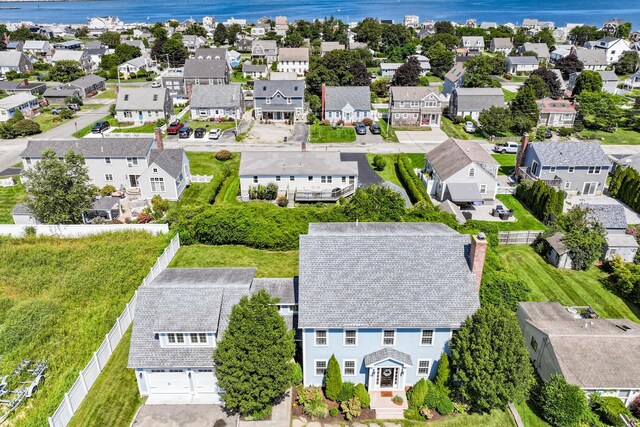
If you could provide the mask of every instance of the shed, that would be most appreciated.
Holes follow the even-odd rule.
[[[567,269],[571,269],[573,265],[567,248],[562,239],[565,236],[560,232],[556,232],[556,233],[545,239],[548,245],[546,256],[549,262],[557,268]]]
[[[607,233],[606,238],[606,244],[603,257],[606,261],[612,259],[614,255],[620,256],[624,262],[633,262],[639,247],[635,237],[629,234]]]

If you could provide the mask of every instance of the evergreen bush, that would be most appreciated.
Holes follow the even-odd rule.
[[[325,394],[326,398],[332,401],[337,401],[343,385],[342,380],[341,374],[340,367],[334,355],[332,355],[328,363],[328,364],[325,376]]]
[[[359,399],[361,403],[363,408],[369,408],[370,404],[370,396],[364,385],[360,383],[359,383],[355,386],[354,390],[355,396]]]

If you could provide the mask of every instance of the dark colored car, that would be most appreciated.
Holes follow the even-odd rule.
[[[545,138],[547,138],[548,139],[553,137],[552,131],[550,129],[546,129],[545,132]]]
[[[181,138],[189,138],[192,133],[192,129],[188,127],[181,127],[181,128],[178,133],[178,137]]]
[[[184,124],[178,121],[170,124],[167,128],[167,134],[172,135],[176,135],[181,129],[184,125]]]
[[[358,135],[366,135],[366,126],[361,122],[360,122],[356,124],[355,130]]]
[[[101,133],[108,129],[109,129],[110,125],[109,122],[105,121],[98,121],[93,125],[91,129],[92,133]]]
[[[370,127],[370,132],[373,134],[381,134],[381,128],[379,124],[373,123]]]
[[[206,132],[204,128],[196,128],[194,132],[194,137],[197,138],[204,138]]]

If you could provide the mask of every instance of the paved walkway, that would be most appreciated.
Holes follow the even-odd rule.
[[[341,427],[342,424],[323,422],[317,421],[309,421],[306,417],[294,418],[290,427]],[[365,424],[357,422],[351,424],[351,427],[402,427],[401,424],[390,421],[379,421]]]

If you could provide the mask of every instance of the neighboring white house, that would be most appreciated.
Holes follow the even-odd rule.
[[[128,79],[131,75],[131,74],[140,72],[142,70],[149,71],[150,64],[148,59],[143,56],[139,56],[141,57],[134,58],[119,65],[118,66],[118,71],[123,78]]]
[[[243,78],[262,79],[266,79],[269,74],[269,70],[266,64],[253,64],[249,61],[247,61],[242,66]]]
[[[240,120],[244,111],[244,99],[241,85],[237,84],[232,84],[228,85],[193,85],[190,106],[191,119],[228,119],[228,118]]]
[[[637,71],[623,82],[623,88],[629,90],[636,89],[640,88],[640,70],[638,71]]]
[[[309,48],[280,48],[278,56],[278,71],[283,72],[294,72],[298,75],[304,75],[309,69]]]
[[[93,69],[93,64],[91,60],[91,56],[87,52],[83,51],[65,50],[57,50],[53,55],[50,62],[53,65],[60,61],[75,61],[79,63],[82,70],[88,73]]]
[[[39,107],[39,101],[37,97],[28,92],[21,92],[16,94],[0,99],[0,122],[5,122],[13,117],[16,111],[20,110],[25,117],[31,117]]]
[[[371,111],[370,90],[369,86],[323,86],[322,93],[322,100],[323,118],[333,123],[342,120],[346,125],[355,122],[360,122],[366,118],[371,119],[372,115]]]
[[[88,19],[88,26],[89,30],[115,31],[119,31],[124,29],[124,24],[118,17],[112,16],[106,16],[104,17],[94,17]]]
[[[190,167],[190,163],[188,157],[183,149],[152,149],[149,154],[148,163],[151,165],[139,176],[139,186],[141,194],[146,198],[150,198],[157,194],[164,199],[175,201],[179,199],[183,192],[191,182]]]
[[[490,46],[490,51],[494,53],[502,53],[505,55],[509,54],[513,49],[513,41],[509,38],[492,38]]]
[[[590,307],[565,307],[556,302],[520,302],[517,311],[517,317],[529,355],[538,374],[546,381],[554,374],[562,374],[568,383],[578,386],[588,394],[598,392],[606,396],[619,397],[627,407],[640,393],[640,365],[633,363],[634,357],[640,350],[640,325],[627,319],[603,319]]]
[[[600,49],[606,51],[606,60],[608,65],[610,65],[618,62],[620,58],[625,51],[631,50],[630,43],[629,41],[620,38],[610,37],[606,37],[596,41],[592,49]]]
[[[462,47],[467,49],[471,53],[480,53],[484,51],[485,44],[484,43],[484,38],[480,36],[462,36]]]
[[[506,58],[506,73],[515,74],[528,74],[538,69],[539,65],[539,60],[534,56],[510,56]]]
[[[595,71],[603,71],[607,68],[607,63],[606,50],[601,49],[572,48],[572,55],[576,56],[579,60],[583,63],[584,69]]]
[[[452,118],[457,117],[463,117],[470,116],[474,120],[478,120],[480,112],[493,106],[501,107],[505,106],[504,94],[501,88],[466,88],[462,87],[454,90],[451,95],[449,101],[449,114]]]
[[[492,203],[495,198],[499,184],[497,178],[499,163],[477,142],[450,138],[427,153],[425,171],[431,175],[432,184],[430,193],[439,201],[449,200],[458,205]]]
[[[159,119],[169,119],[173,114],[173,104],[171,96],[166,88],[156,88],[142,87],[138,88],[130,87],[123,87],[119,89],[116,104],[116,116],[119,122],[130,123],[134,122],[141,123],[146,123],[155,122]]]
[[[247,152],[242,154],[239,169],[241,196],[244,201],[250,201],[250,189],[259,185],[264,186],[274,182],[278,187],[278,193],[298,202],[311,201],[309,202],[328,201],[333,202],[344,196],[353,194],[358,185],[358,165],[356,161],[342,161],[339,152],[327,152],[306,151],[302,152]]]
[[[49,41],[43,40],[26,40],[22,48],[22,52],[41,57],[50,58],[54,50],[52,46]]]
[[[391,78],[393,78],[397,69],[401,67],[404,63],[389,63],[385,62],[380,64],[380,72],[382,77]]]

